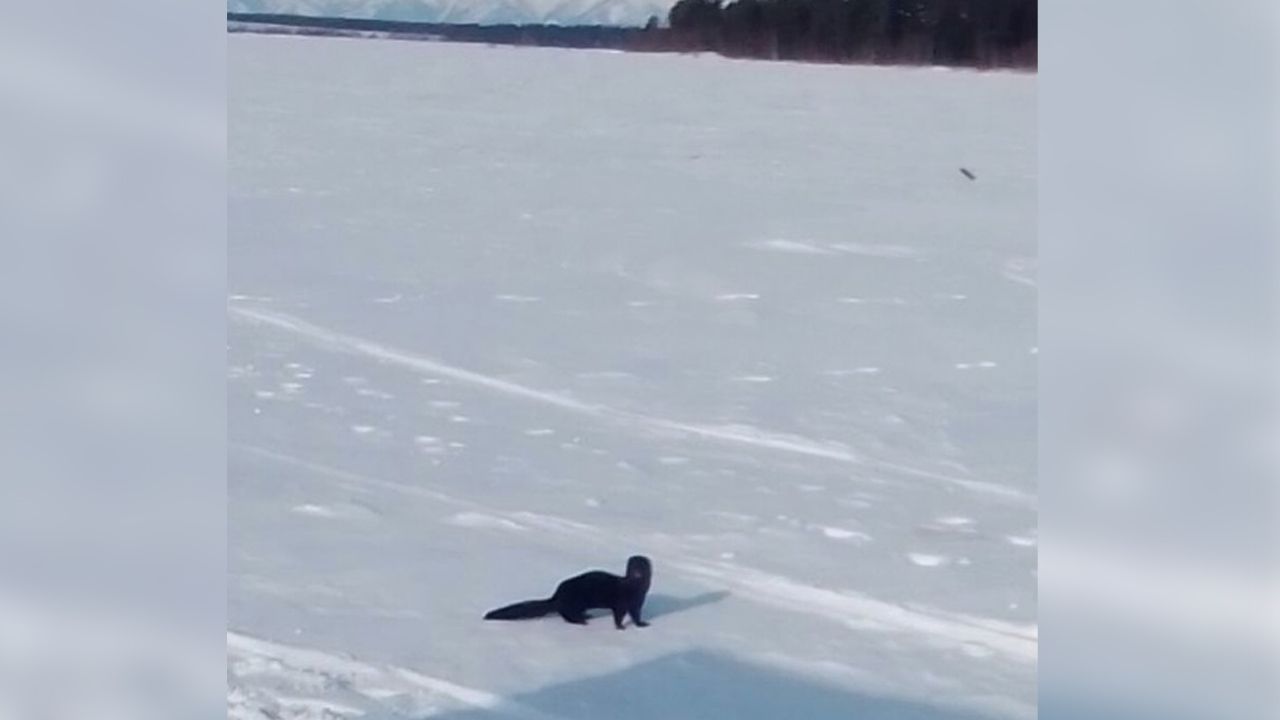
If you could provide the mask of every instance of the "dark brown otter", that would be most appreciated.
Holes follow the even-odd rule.
[[[483,617],[487,620],[516,620],[538,618],[554,613],[560,614],[568,623],[587,624],[586,611],[593,609],[610,609],[617,629],[624,629],[624,617],[629,614],[636,627],[645,627],[649,624],[643,621],[641,615],[642,607],[652,579],[652,566],[647,557],[633,555],[627,562],[625,577],[599,570],[587,572],[568,579],[560,583],[551,598],[521,602],[491,611]]]

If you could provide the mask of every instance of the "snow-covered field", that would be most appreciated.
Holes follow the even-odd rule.
[[[423,718],[954,720],[1035,716],[1036,586],[1035,76],[742,62],[714,58],[379,41],[235,35],[230,42],[229,713],[233,718]],[[560,579],[590,567],[619,571],[633,552],[654,559],[648,628],[618,631],[603,617],[582,628],[559,621],[482,623],[486,609],[548,594]]]

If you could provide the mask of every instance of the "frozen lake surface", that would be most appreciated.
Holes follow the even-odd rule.
[[[744,62],[717,58],[384,41],[235,35],[230,37],[229,710],[232,718],[548,718],[598,720],[759,718],[964,720],[1035,717],[1037,642],[1035,79],[1034,75]],[[554,620],[485,624],[480,615],[501,604],[548,595],[560,579],[590,567],[620,571],[633,552],[654,560],[648,628],[619,632],[603,617],[582,628]]]

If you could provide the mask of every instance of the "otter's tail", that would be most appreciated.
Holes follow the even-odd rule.
[[[550,614],[555,611],[554,605],[551,599],[535,600],[521,602],[491,611],[484,616],[484,620],[517,620],[539,618]]]

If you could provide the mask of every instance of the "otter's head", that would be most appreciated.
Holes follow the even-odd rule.
[[[647,586],[651,580],[652,574],[651,564],[648,558],[637,555],[629,558],[626,567],[626,578],[631,581],[642,583]]]

